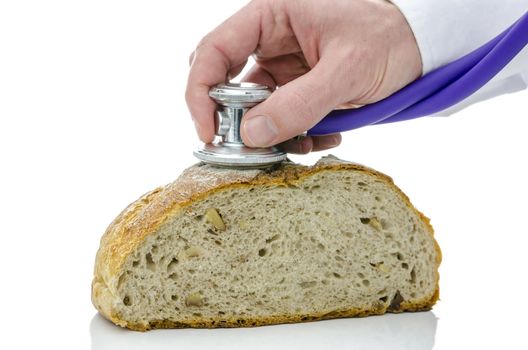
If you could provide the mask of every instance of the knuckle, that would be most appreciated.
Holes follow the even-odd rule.
[[[201,49],[209,47],[214,44],[214,39],[213,32],[211,32],[202,37],[202,38],[198,43],[195,49],[195,54]]]
[[[200,50],[207,46],[210,41],[210,39],[206,37],[203,37],[197,44],[194,52],[198,53]]]

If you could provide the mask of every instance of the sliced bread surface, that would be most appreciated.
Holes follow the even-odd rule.
[[[271,170],[240,170],[224,169],[198,164],[186,170],[176,181],[146,194],[130,205],[112,222],[103,236],[96,260],[92,291],[92,303],[108,319],[120,326],[142,331],[155,328],[206,327],[238,327],[381,314],[388,312],[418,311],[430,309],[438,299],[438,270],[441,254],[428,219],[417,211],[389,177],[369,168],[330,157],[325,157],[311,168],[287,162]]]

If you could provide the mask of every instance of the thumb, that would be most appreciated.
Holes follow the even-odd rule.
[[[320,61],[311,71],[277,89],[267,100],[252,108],[243,118],[241,128],[241,136],[246,145],[252,147],[268,147],[285,141],[306,131],[315,125],[336,106],[340,103],[340,96],[343,91],[339,91],[333,73]]]

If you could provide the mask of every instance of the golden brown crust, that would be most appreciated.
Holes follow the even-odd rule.
[[[149,325],[129,323],[121,319],[114,311],[111,303],[117,287],[117,280],[121,267],[132,252],[167,219],[189,204],[214,192],[239,186],[250,186],[264,184],[286,185],[295,183],[312,174],[322,171],[354,170],[367,173],[386,183],[400,195],[408,207],[416,212],[425,224],[432,237],[434,233],[428,219],[412,205],[408,197],[395,185],[390,177],[377,171],[359,164],[346,162],[331,156],[320,159],[318,163],[311,167],[288,163],[284,163],[275,169],[267,170],[249,170],[241,171],[215,168],[199,164],[185,170],[179,178],[170,184],[158,188],[144,195],[125,209],[119,215],[109,226],[101,239],[100,246],[96,258],[92,288],[92,303],[106,318],[119,325],[130,329],[143,331],[153,328],[212,327],[238,327],[320,320],[332,318],[382,314],[386,312],[420,311],[430,309],[439,298],[438,281],[438,267],[441,262],[441,251],[433,237],[437,254],[437,289],[430,299],[416,303],[402,302],[399,308],[389,310],[382,305],[379,309],[365,310],[350,309],[324,314],[302,315],[283,315],[266,318],[245,319],[241,321],[237,319],[228,319],[207,321],[199,320],[184,322],[175,322],[167,320],[152,321]]]

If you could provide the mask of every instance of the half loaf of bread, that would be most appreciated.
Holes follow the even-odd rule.
[[[92,289],[92,301],[101,314],[119,326],[142,331],[157,328],[201,327],[239,327],[379,314],[394,312],[429,310],[439,297],[438,270],[441,254],[428,219],[417,211],[389,177],[366,167],[325,156],[312,168],[288,162],[269,170],[229,170],[198,164],[186,170],[176,181],[146,194],[126,208],[110,225],[103,237],[97,254]]]

